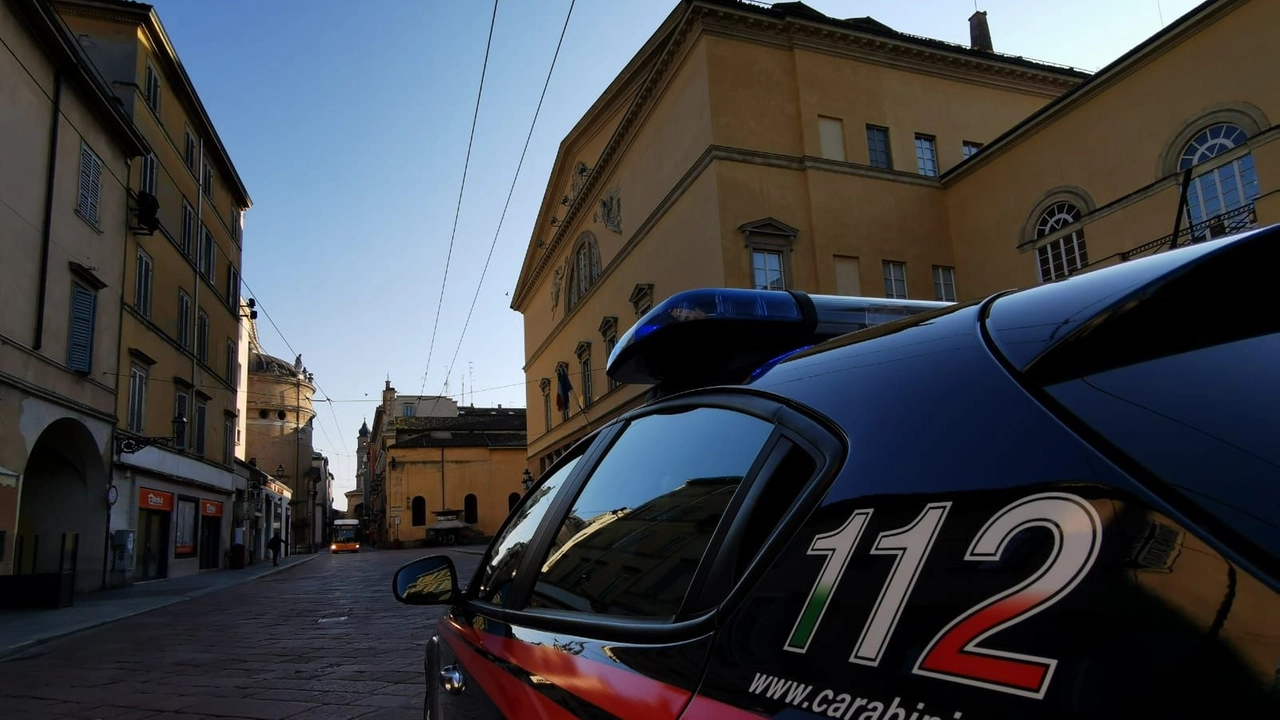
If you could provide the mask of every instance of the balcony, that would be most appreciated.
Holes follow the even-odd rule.
[[[1170,234],[1143,244],[1119,254],[1119,260],[1126,261],[1153,252],[1158,252],[1167,245],[1169,249],[1228,236],[1254,227],[1257,223],[1255,204],[1251,202],[1182,229],[1176,235]]]

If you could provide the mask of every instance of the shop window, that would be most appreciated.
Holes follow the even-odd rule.
[[[175,557],[193,557],[196,553],[196,528],[197,504],[195,500],[179,499],[176,507],[175,548]]]

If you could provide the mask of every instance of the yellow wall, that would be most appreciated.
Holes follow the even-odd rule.
[[[389,498],[389,530],[392,540],[396,538],[394,517],[400,517],[399,538],[403,543],[426,539],[427,529],[437,518],[431,513],[446,507],[461,514],[468,494],[477,495],[477,522],[472,527],[488,536],[495,534],[508,514],[508,498],[511,493],[522,494],[521,478],[526,465],[524,448],[430,447],[426,448],[394,448],[389,451],[390,457],[396,458],[396,469],[387,468]],[[427,511],[424,526],[412,525],[411,499],[416,496],[425,497]],[[442,455],[444,468],[443,503],[441,499],[441,477]]]
[[[1272,122],[1280,115],[1280,88],[1273,74],[1260,70],[1280,63],[1280,56],[1270,35],[1257,29],[1280,26],[1280,3],[1253,0],[1189,36],[1113,83],[1087,94],[1087,100],[1043,127],[948,182],[946,194],[957,264],[963,274],[962,297],[978,297],[1006,288],[1037,284],[1035,252],[1017,252],[1028,218],[1056,187],[1080,187],[1100,208],[1145,188],[1175,170],[1160,163],[1173,142],[1186,131],[1207,124],[1207,114],[1227,108],[1246,108]],[[1090,260],[1100,259],[1172,232],[1179,195],[1174,176],[1164,186],[1141,193],[1134,203],[1105,218],[1086,222],[1085,235]],[[1254,154],[1263,195],[1280,189],[1280,148],[1272,144]]]
[[[644,109],[591,190],[592,206],[566,228],[550,269],[534,280],[528,269],[543,251],[535,242],[554,233],[543,225],[553,214],[565,218],[560,201],[572,162],[604,148],[578,139],[597,123],[613,127],[621,106],[633,97],[616,95],[579,124],[553,172],[520,285],[531,289],[527,298],[516,300],[524,316],[530,468],[537,471],[546,456],[623,410],[635,406],[647,387],[623,387],[607,394],[606,357],[599,327],[606,315],[618,318],[619,336],[638,319],[628,299],[637,284],[653,283],[655,303],[678,291],[707,286],[748,286],[751,282],[750,255],[738,226],[770,216],[799,230],[791,256],[789,287],[816,292],[836,292],[832,255],[859,257],[863,291],[877,296],[883,289],[881,260],[906,261],[910,297],[934,299],[931,265],[954,265],[943,189],[938,179],[917,176],[913,133],[937,136],[940,171],[960,161],[962,140],[986,142],[1054,97],[1059,89],[1012,84],[1001,79],[948,69],[873,64],[852,56],[789,45],[784,32],[773,45],[722,28],[698,27],[686,38],[651,94],[641,94]],[[602,275],[580,305],[565,315],[565,289],[554,312],[550,309],[554,268],[568,263],[578,237],[589,229],[600,245]],[[576,392],[583,386],[575,349],[584,341],[591,342],[594,404],[583,414],[574,395],[568,422],[553,408],[552,428],[546,428],[541,380],[549,378],[554,401],[556,364],[566,362]],[[895,169],[867,168],[867,123],[889,126]],[[842,119],[847,161],[821,159],[818,115]],[[614,233],[592,220],[596,199],[613,186],[621,189],[622,233]],[[620,84],[624,86],[652,70],[652,61]]]

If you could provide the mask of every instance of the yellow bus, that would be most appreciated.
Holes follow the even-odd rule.
[[[336,554],[340,552],[359,552],[360,546],[357,537],[359,519],[337,519],[334,523],[331,546],[331,553]]]

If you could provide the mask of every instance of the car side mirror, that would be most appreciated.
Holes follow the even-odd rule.
[[[392,586],[394,596],[400,602],[413,605],[427,605],[452,604],[459,597],[455,567],[450,557],[443,555],[434,555],[413,561],[401,567],[394,575]]]

